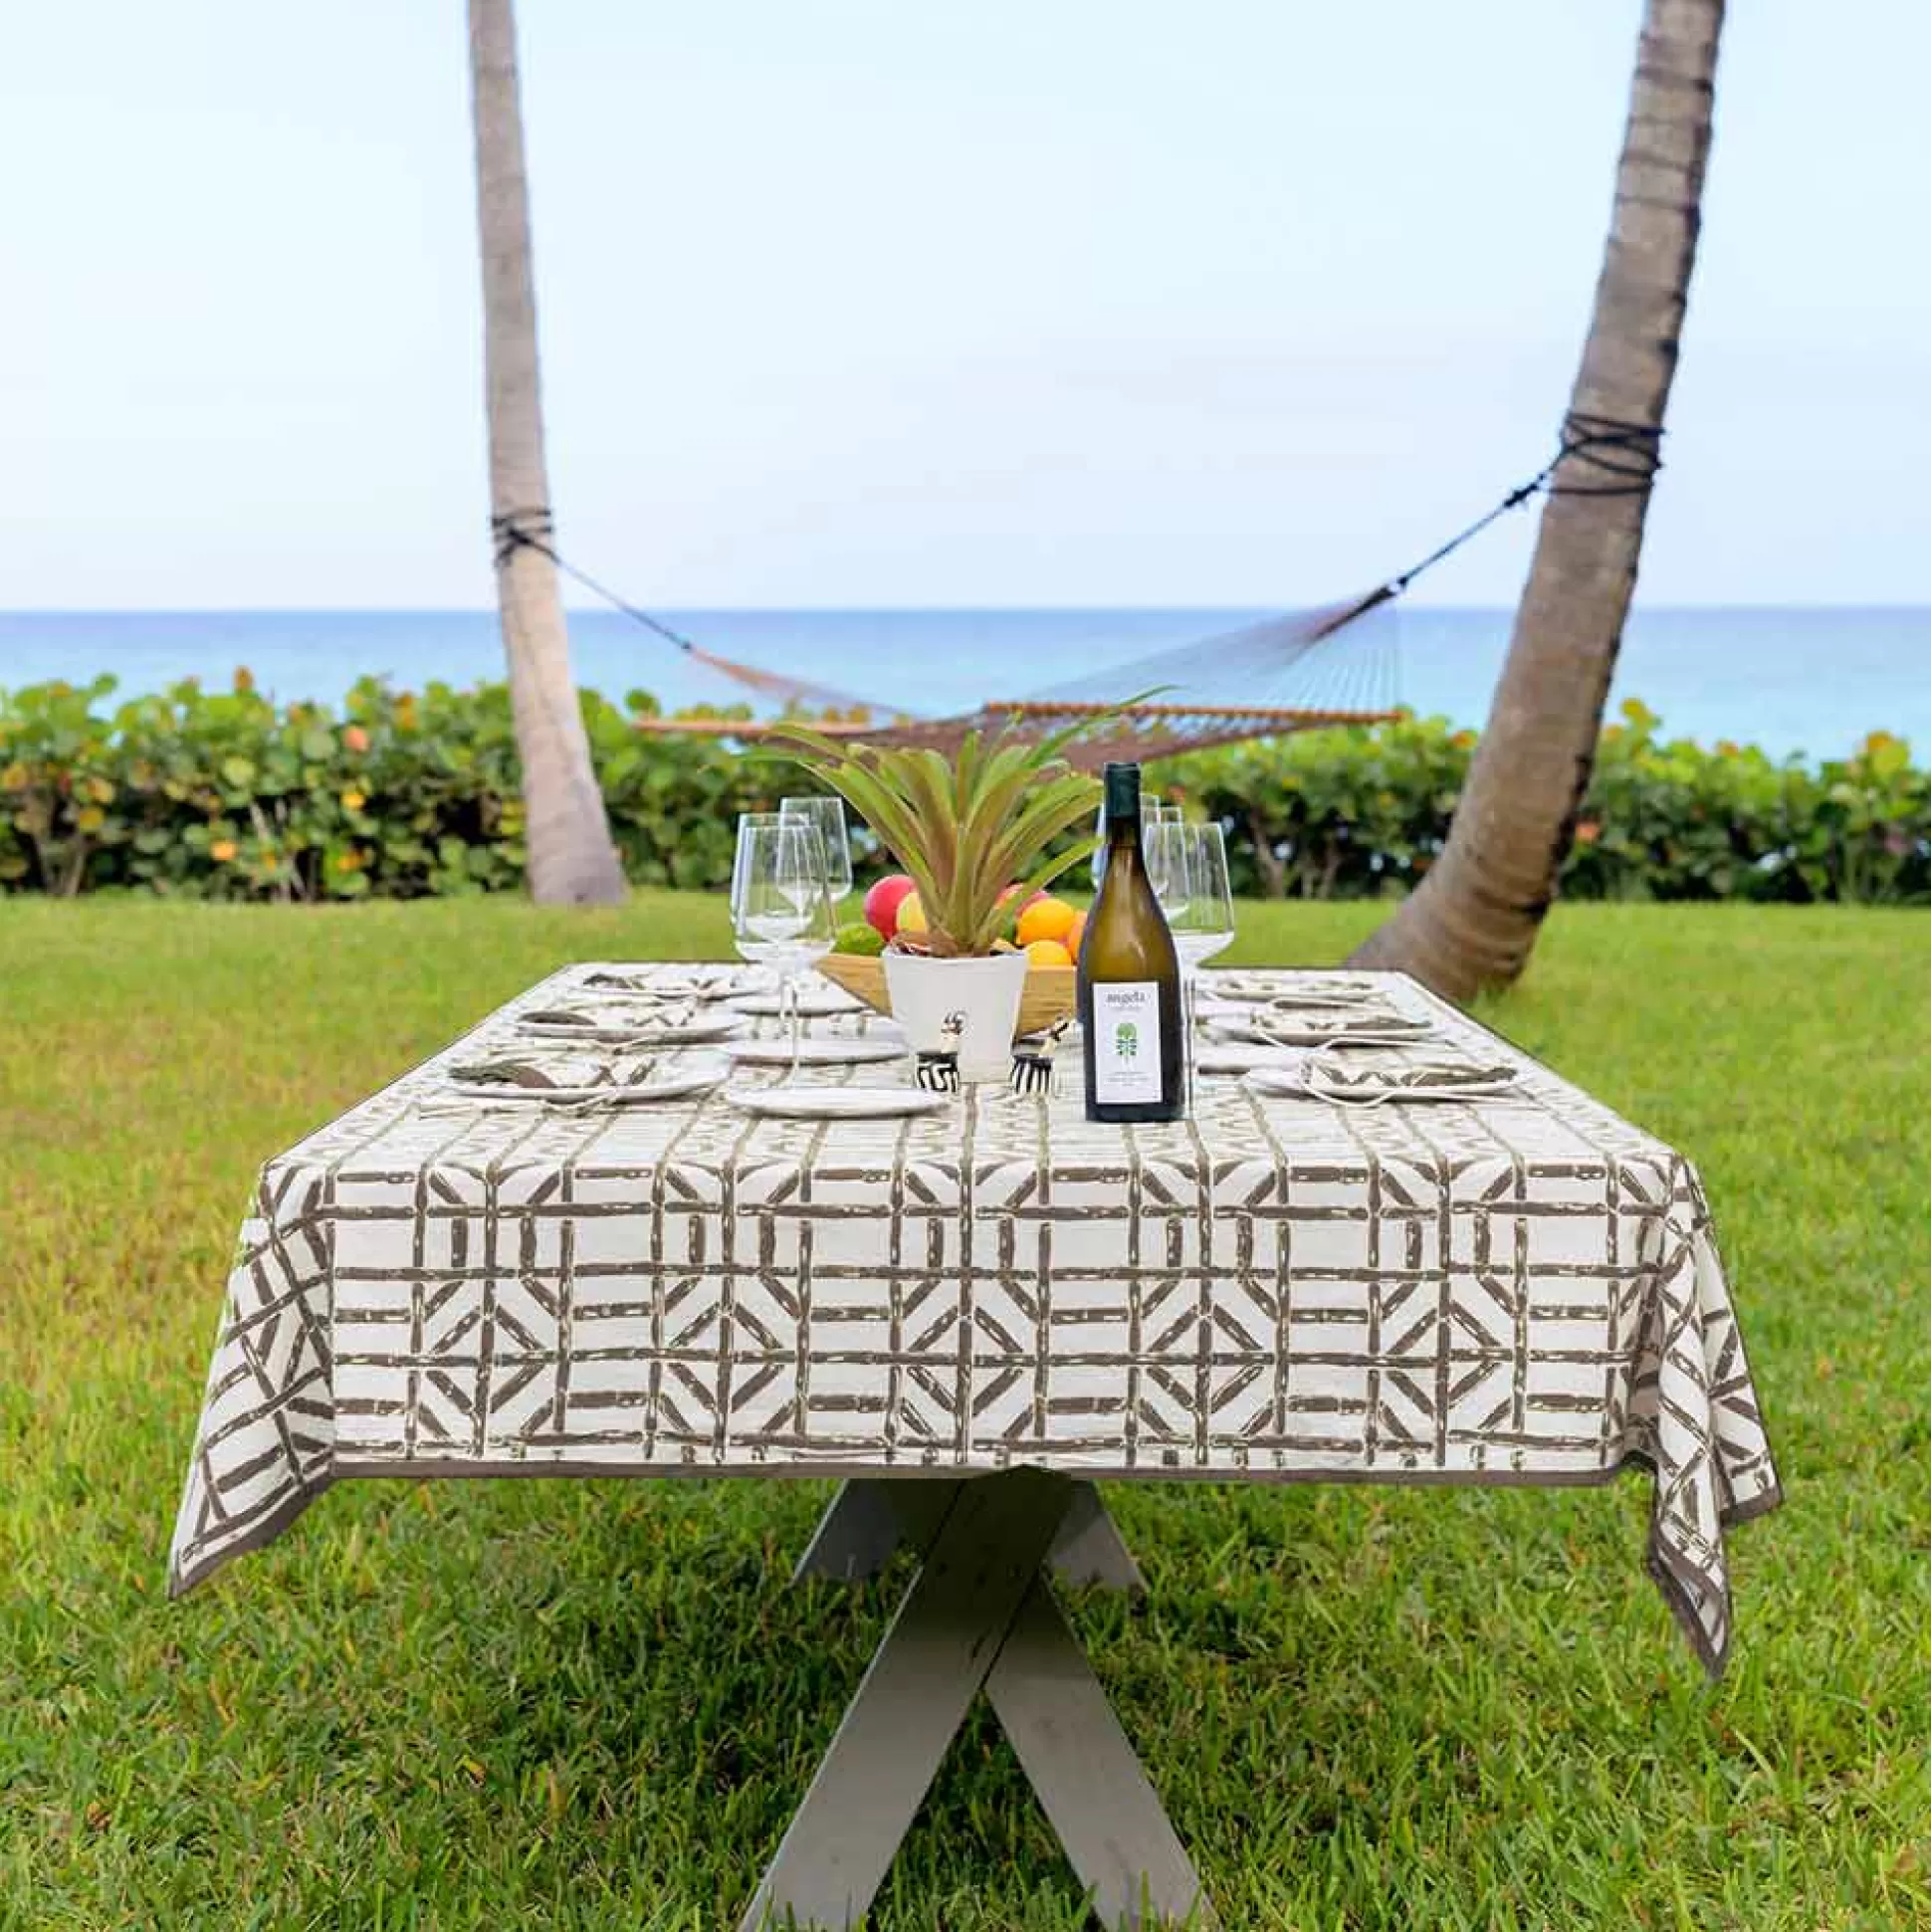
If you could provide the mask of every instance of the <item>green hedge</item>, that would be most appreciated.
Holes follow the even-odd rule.
[[[112,680],[0,692],[0,889],[65,894],[125,887],[186,898],[315,900],[479,892],[517,887],[525,864],[517,763],[507,689],[398,691],[371,680],[357,685],[342,708],[272,704],[239,672],[232,692],[206,693],[190,682],[112,707]],[[1922,903],[1931,900],[1931,771],[1912,766],[1904,742],[1876,732],[1852,757],[1814,768],[1725,743],[1710,749],[1660,739],[1657,719],[1632,701],[1607,733],[1563,883],[1570,897]],[[1379,729],[1327,730],[1173,758],[1153,772],[1159,785],[1228,825],[1237,892],[1317,897],[1389,896],[1406,891],[1439,854],[1475,738],[1438,720],[1407,719]],[[625,710],[586,692],[583,708],[616,838],[633,881],[701,888],[728,882],[737,812],[772,803],[793,777],[785,761],[703,739],[640,735],[629,718],[656,709],[646,694],[628,693]]]

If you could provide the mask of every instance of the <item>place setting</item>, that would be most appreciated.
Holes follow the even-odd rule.
[[[441,1072],[441,1104],[431,1100],[424,1111],[446,1111],[451,1107],[537,1107],[569,1112],[589,1112],[645,1106],[706,1093],[721,1085],[729,1075],[729,1063],[717,1054],[674,1053],[616,1060],[592,1056],[554,1056],[540,1060],[505,1053],[450,1065]]]
[[[1239,1041],[1280,1048],[1406,1046],[1429,1038],[1436,1030],[1430,1021],[1401,1013],[1395,1009],[1327,1008],[1311,1006],[1291,1008],[1255,1007],[1236,1017],[1219,1018],[1208,1023],[1208,1037],[1223,1041]]]
[[[1252,1066],[1242,1077],[1242,1086],[1259,1095],[1321,1100],[1348,1107],[1374,1107],[1390,1103],[1463,1103],[1514,1096],[1520,1089],[1520,1070],[1504,1061],[1481,1063],[1463,1060],[1343,1061],[1326,1050],[1319,1049]]]
[[[1201,1001],[1238,1007],[1319,1005],[1324,1006],[1369,1004],[1386,1001],[1386,987],[1369,976],[1324,971],[1316,975],[1275,970],[1221,968],[1199,973],[1197,982]]]
[[[617,1047],[703,1045],[729,1040],[746,1031],[746,1018],[727,1006],[691,999],[641,1000],[593,1004],[547,1006],[519,1013],[514,1023],[519,1032],[538,1039]]]
[[[575,983],[587,992],[624,993],[659,999],[681,998],[700,1002],[721,1001],[765,990],[769,978],[758,969],[723,963],[698,962],[657,965],[636,968],[600,966],[584,973]]]

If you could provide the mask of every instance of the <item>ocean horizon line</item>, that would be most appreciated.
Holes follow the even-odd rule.
[[[860,615],[864,616],[1038,615],[1242,615],[1256,611],[1298,612],[1322,609],[1349,601],[1338,597],[1319,603],[653,603],[636,607],[661,615]],[[53,605],[0,605],[0,618],[64,617],[93,618],[165,617],[353,617],[358,616],[495,617],[495,604],[357,604]],[[1931,593],[1920,601],[1635,601],[1631,612],[1704,614],[1914,613],[1931,611]],[[1513,613],[1513,603],[1453,603],[1404,598],[1399,609],[1421,613],[1488,615]],[[627,613],[605,604],[565,602],[566,615],[622,617]]]

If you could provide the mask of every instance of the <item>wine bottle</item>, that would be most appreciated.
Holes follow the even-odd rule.
[[[1177,1121],[1183,1112],[1184,1046],[1178,952],[1147,872],[1141,837],[1140,765],[1113,761],[1105,766],[1105,868],[1079,950],[1077,1000],[1083,1035],[1086,1117],[1105,1122]]]

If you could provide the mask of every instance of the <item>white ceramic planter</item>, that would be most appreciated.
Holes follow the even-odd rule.
[[[960,1046],[960,1078],[970,1083],[1003,1082],[1009,1078],[1012,1042],[1025,981],[1028,961],[1021,953],[974,959],[936,959],[887,951],[882,960],[893,1015],[904,1028],[913,1052],[939,1050],[948,1014],[964,1014],[964,1030]]]

